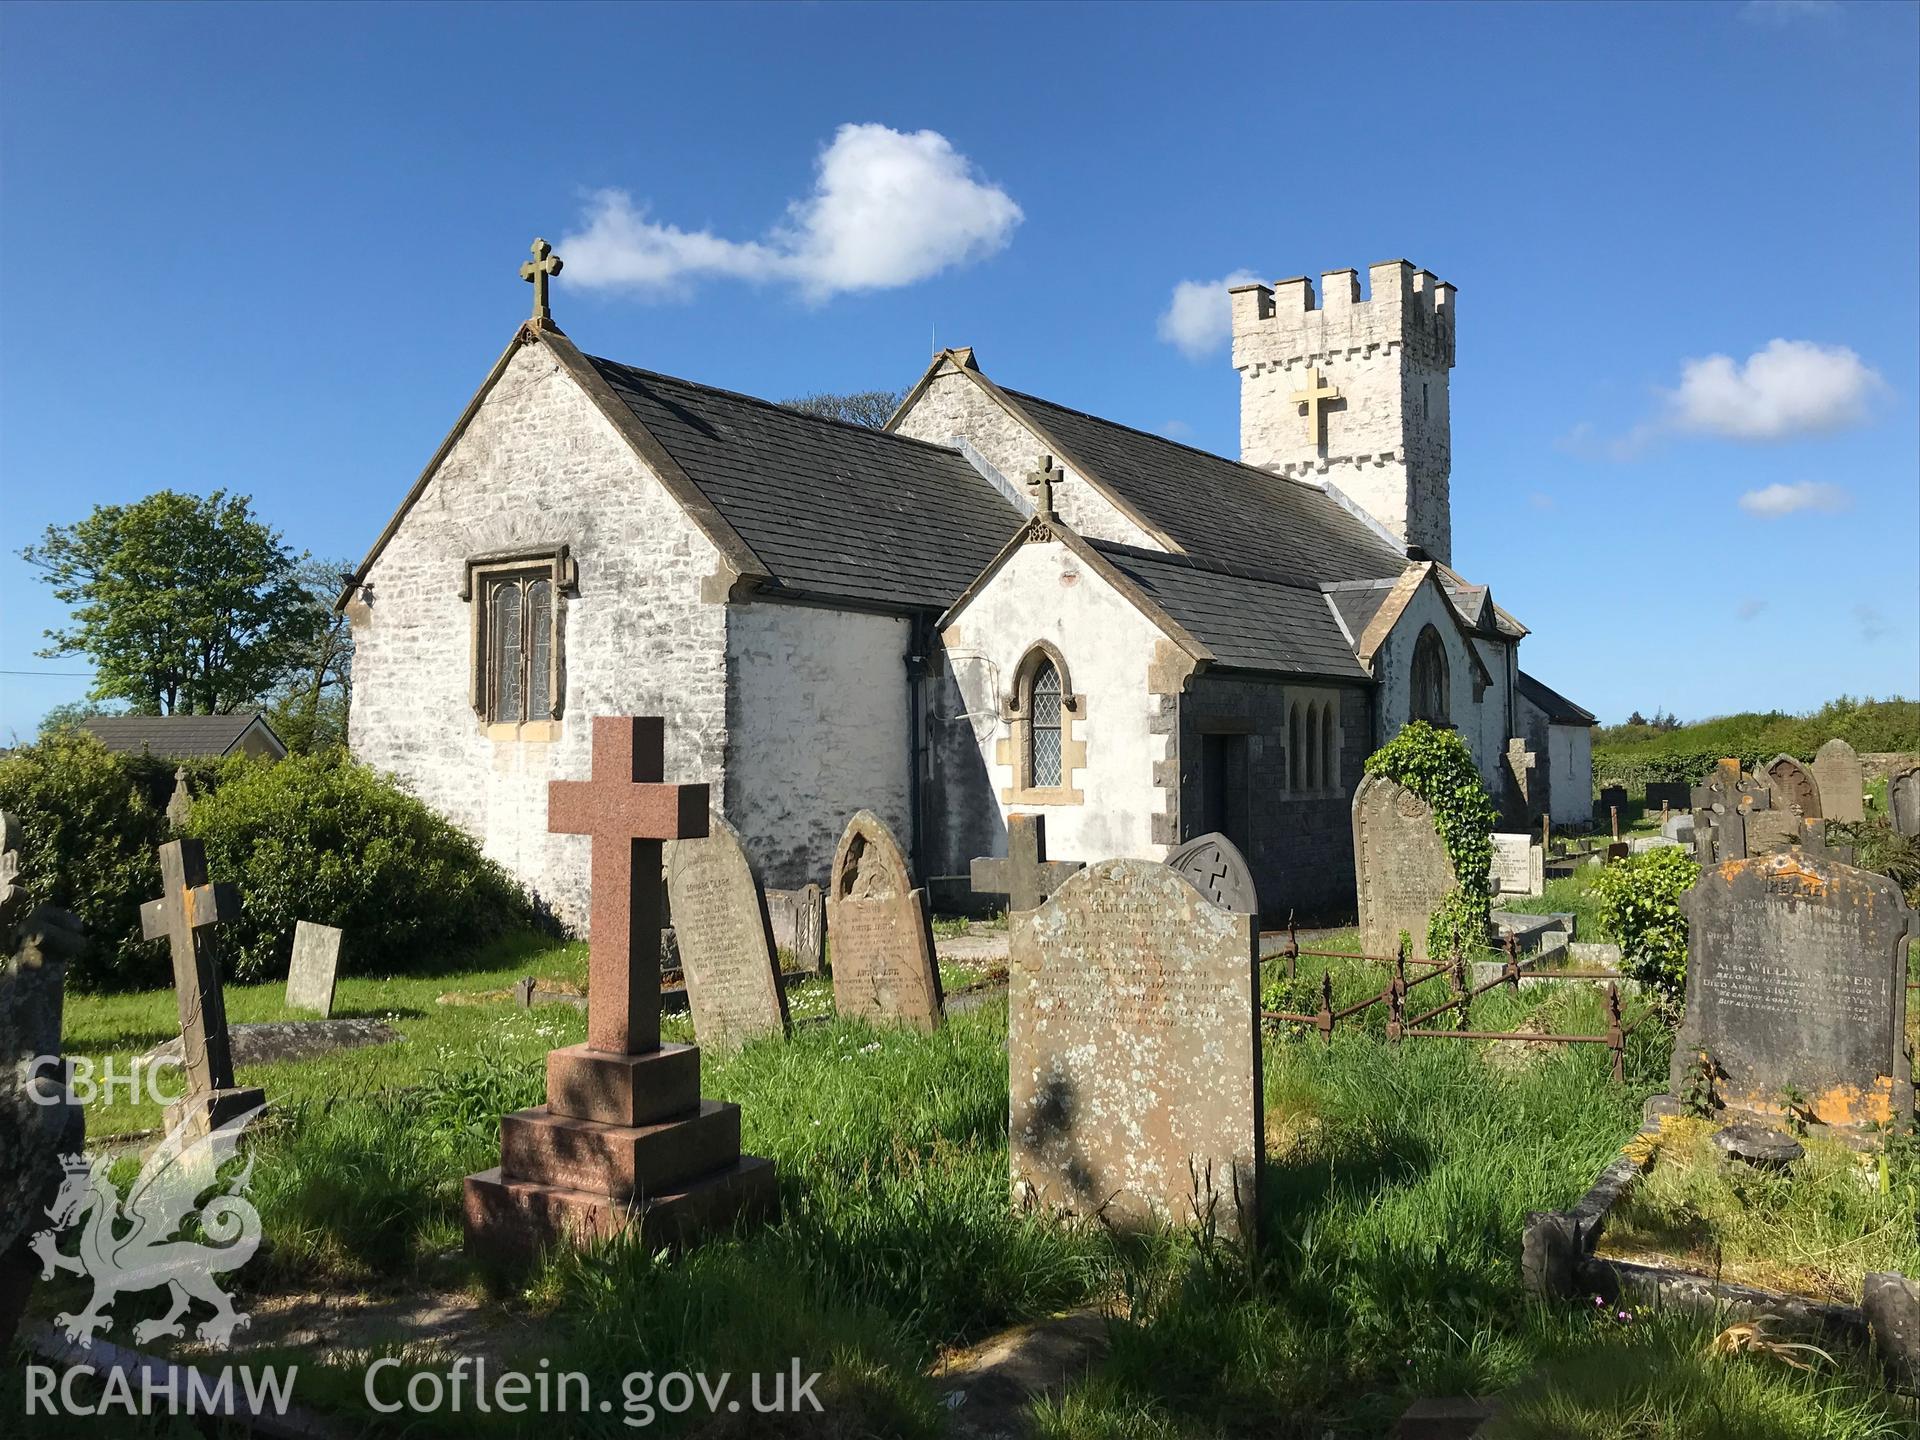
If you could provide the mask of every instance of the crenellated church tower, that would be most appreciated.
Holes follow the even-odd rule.
[[[1307,277],[1232,289],[1233,362],[1241,377],[1241,457],[1244,462],[1336,488],[1407,547],[1444,562],[1451,561],[1449,375],[1454,363],[1455,288],[1404,261],[1389,261],[1369,267],[1369,297],[1363,300],[1356,270],[1324,272],[1320,304]]]

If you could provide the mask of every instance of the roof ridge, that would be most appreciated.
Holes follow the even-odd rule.
[[[1088,538],[1087,543],[1103,553],[1166,563],[1232,578],[1250,580],[1319,595],[1323,593],[1319,582],[1305,582],[1265,568],[1205,559],[1191,555],[1157,551],[1121,543]]]
[[[766,398],[620,362],[582,352],[589,363],[657,380],[665,381],[704,393],[744,402],[810,423],[835,427],[908,445],[935,449],[956,457],[960,452],[953,446],[833,417],[812,414]]]

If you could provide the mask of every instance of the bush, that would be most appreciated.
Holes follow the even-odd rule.
[[[274,765],[231,761],[216,792],[196,802],[187,830],[205,843],[212,876],[237,884],[242,896],[242,915],[223,930],[223,952],[234,977],[253,981],[285,971],[296,921],[303,919],[340,927],[347,932],[342,951],[342,970],[373,974],[404,970],[471,947],[532,920],[526,896],[501,868],[484,858],[473,841],[392,782],[337,754],[286,758]]]
[[[1684,998],[1689,929],[1679,899],[1694,883],[1701,869],[1684,847],[1662,847],[1605,867],[1594,881],[1604,922],[1621,944],[1624,972],[1663,1000],[1677,1004]]]
[[[1703,783],[1721,757],[1738,757],[1747,771],[1784,753],[1809,763],[1818,747],[1831,737],[1844,739],[1861,753],[1920,752],[1920,701],[1859,699],[1843,696],[1808,715],[1798,717],[1780,712],[1749,712],[1707,720],[1671,729],[1629,725],[1596,728],[1593,735],[1593,771],[1596,784],[1618,782],[1639,790],[1647,781]]]
[[[1482,948],[1487,940],[1492,893],[1492,832],[1498,820],[1464,740],[1456,733],[1413,720],[1366,761],[1365,772],[1395,780],[1427,803],[1455,874],[1455,887],[1430,918],[1426,952],[1435,958]]]

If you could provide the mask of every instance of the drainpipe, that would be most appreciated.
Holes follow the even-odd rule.
[[[909,852],[911,865],[922,886],[929,883],[925,852],[925,824],[923,813],[926,789],[923,764],[927,746],[924,721],[925,701],[925,680],[931,643],[929,616],[916,612],[910,619],[908,652],[904,657],[909,690],[909,759],[908,792],[910,829]]]

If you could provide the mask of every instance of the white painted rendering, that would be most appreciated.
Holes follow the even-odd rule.
[[[1548,730],[1548,759],[1550,767],[1550,813],[1553,824],[1584,827],[1591,824],[1593,815],[1592,744],[1591,727],[1584,725],[1549,725]]]
[[[1419,585],[1377,653],[1374,669],[1380,684],[1380,743],[1384,744],[1409,721],[1411,706],[1411,674],[1415,645],[1423,629],[1430,623],[1440,635],[1447,657],[1449,718],[1467,745],[1490,796],[1503,794],[1502,766],[1505,746],[1505,702],[1497,703],[1499,671],[1479,702],[1474,697],[1475,669],[1468,649],[1470,642],[1459,627],[1450,602],[1430,579]]]
[[[726,660],[730,680],[725,807],[770,887],[791,889],[828,879],[833,853],[847,820],[861,808],[871,809],[886,822],[904,847],[911,844],[908,684],[905,662],[911,639],[909,622],[899,617],[759,601],[729,606]]]
[[[1023,658],[1038,641],[1050,641],[1065,658],[1072,692],[1085,697],[1084,714],[1073,717],[1071,738],[1086,744],[1086,767],[1068,778],[1085,799],[1080,804],[1000,804],[1001,813],[1044,814],[1050,856],[1091,861],[1117,857],[1163,859],[1168,847],[1152,841],[1152,816],[1164,812],[1164,793],[1154,785],[1154,762],[1166,756],[1167,736],[1150,732],[1150,712],[1167,701],[1149,694],[1148,666],[1163,632],[1069,548],[1057,542],[1034,542],[1021,546],[953,618],[943,637],[996,797],[1014,786],[1013,766],[996,763],[997,741],[1010,739],[1010,727],[1001,718],[1001,703]],[[1004,834],[1000,836],[994,853],[1005,854]]]
[[[372,600],[354,612],[355,691],[349,742],[360,761],[396,775],[427,804],[475,837],[488,855],[533,888],[571,925],[586,926],[589,840],[546,831],[547,781],[589,776],[590,716],[663,714],[667,719],[667,779],[723,780],[725,713],[725,605],[702,601],[701,580],[721,568],[717,552],[542,344],[521,346],[364,578]],[[470,556],[570,545],[580,582],[565,611],[565,700],[557,740],[493,740],[471,705],[471,611],[460,594]]]
[[[1054,448],[1004,409],[985,390],[949,362],[893,426],[894,432],[944,445],[962,437],[1006,479],[1031,501],[1030,475],[1037,470],[1041,455]],[[1116,507],[1058,456],[1054,458],[1066,476],[1054,486],[1055,512],[1080,536],[1164,552],[1168,548]]]

